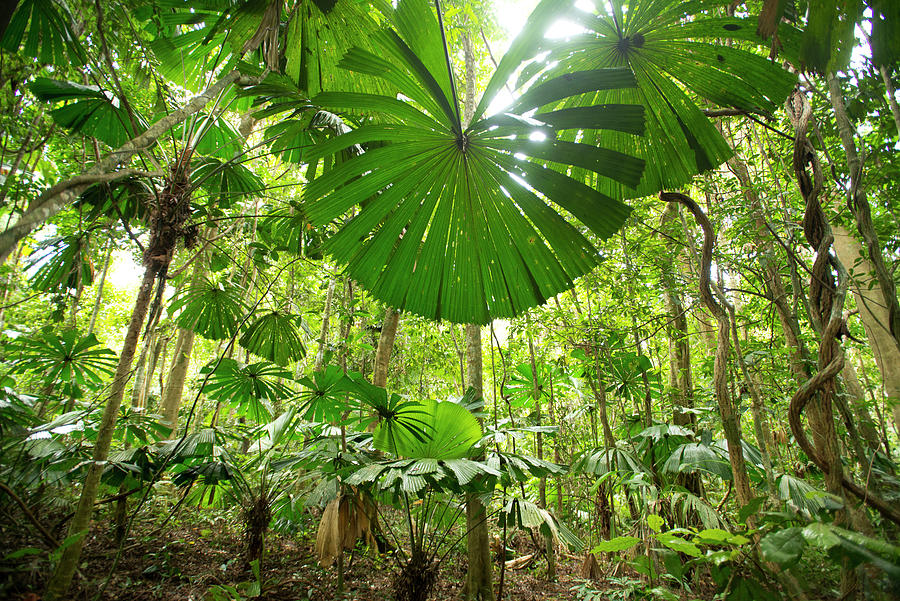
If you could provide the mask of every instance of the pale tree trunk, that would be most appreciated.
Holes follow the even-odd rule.
[[[375,357],[373,379],[373,384],[380,387],[386,386],[389,369],[389,363],[399,324],[399,312],[395,309],[388,307],[385,313]]]
[[[871,452],[884,452],[886,456],[890,457],[890,449],[886,445],[883,450],[881,446],[883,441],[880,437],[879,430],[876,422],[869,411],[866,392],[860,381],[859,375],[854,365],[849,348],[844,349],[846,357],[842,372],[843,380],[852,400],[852,409],[856,413],[860,432]]]
[[[5,320],[5,307],[9,300],[15,277],[22,252],[22,243],[16,246],[16,251],[13,256],[11,265],[4,281],[2,296],[0,296],[0,331],[2,331]]]
[[[329,280],[326,296],[325,306],[322,319],[319,338],[319,345],[314,364],[314,371],[317,372],[322,370],[324,363],[325,354],[327,346],[327,339],[333,300],[335,284],[335,279],[332,275]]]
[[[478,495],[467,492],[466,501],[467,553],[468,563],[465,587],[465,596],[466,600],[493,601],[492,574],[486,510]],[[481,327],[473,324],[467,324],[466,329],[467,387],[473,387],[480,398],[483,394],[483,377]]]
[[[871,212],[863,182],[863,162],[857,151],[854,138],[854,130],[847,114],[839,82],[833,74],[828,74],[829,95],[835,114],[838,132],[845,152],[850,179],[850,187],[848,197],[848,205],[854,215],[858,231],[866,246],[866,252],[872,274],[882,297],[883,306],[886,310],[887,318],[884,324],[894,341],[894,345],[900,350],[900,303],[897,296],[896,286],[891,271],[884,258],[881,245],[872,221]]]
[[[80,535],[79,539],[65,548],[50,580],[44,598],[51,601],[64,598],[77,568],[91,519],[93,506],[97,496],[101,476],[105,466],[113,436],[119,408],[124,397],[126,386],[130,375],[131,367],[143,323],[146,317],[156,280],[157,268],[151,265],[146,268],[133,311],[100,425],[93,451],[92,460],[82,487],[80,498],[66,537]]]
[[[163,423],[172,429],[170,436],[174,438],[177,427],[178,416],[191,359],[195,333],[191,330],[179,328],[172,359],[172,363],[167,377],[162,396],[160,412],[163,418]]]
[[[678,202],[685,206],[692,214],[705,233],[699,269],[700,289],[701,300],[717,321],[717,343],[714,364],[713,385],[725,436],[728,446],[728,452],[733,474],[734,488],[739,508],[747,505],[753,498],[743,453],[740,424],[728,386],[727,374],[730,349],[730,322],[727,310],[714,298],[710,280],[712,254],[715,238],[711,223],[697,203],[681,193],[660,192],[660,199],[669,202]]]
[[[849,231],[837,224],[833,224],[834,248],[839,259],[848,268],[851,288],[874,358],[882,377],[883,391],[889,405],[892,409],[895,427],[900,432],[900,352],[889,328],[889,313],[881,288],[877,285],[869,260],[864,256],[861,244]]]
[[[195,335],[192,330],[178,327],[177,334],[171,365],[161,395],[159,412],[162,416],[162,423],[173,430],[170,435],[173,439],[176,434],[178,417],[191,360]],[[195,286],[199,284],[205,275],[206,267],[203,256],[199,256],[194,259],[193,269],[189,286]]]
[[[89,336],[94,330],[96,321],[103,299],[103,293],[114,246],[112,236],[110,236],[107,246],[107,250],[105,255],[104,262],[97,289],[97,295],[94,303],[87,333]]]

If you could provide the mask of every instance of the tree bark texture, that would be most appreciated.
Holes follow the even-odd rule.
[[[466,496],[467,555],[468,561],[465,588],[465,599],[475,601],[493,601],[492,574],[486,510],[478,495],[470,493]],[[474,388],[479,397],[483,395],[483,375],[481,329],[479,325],[467,324],[466,329],[467,386]]]

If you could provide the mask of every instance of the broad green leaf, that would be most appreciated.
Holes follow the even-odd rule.
[[[686,554],[692,557],[699,557],[703,555],[700,549],[695,544],[669,532],[655,534],[655,537],[662,545],[677,552]]]
[[[72,26],[74,21],[65,4],[51,0],[19,0],[18,5],[11,17],[0,43],[0,47],[11,52],[21,51],[26,55],[37,59],[41,62],[66,67],[70,65],[77,67],[86,63],[86,57]]]
[[[71,101],[67,104],[51,111],[54,121],[60,126],[100,140],[113,147],[120,147],[147,128],[147,123],[139,114],[129,115],[118,99],[94,86],[87,86],[71,82],[40,78],[36,78],[29,86],[29,90],[40,100],[48,102]],[[135,123],[130,120],[133,115]]]
[[[289,397],[293,391],[283,381],[290,378],[290,372],[269,362],[262,362],[245,365],[233,359],[223,358],[217,364],[209,365],[203,369],[202,373],[212,372],[204,391],[213,398],[222,402],[229,402],[237,406],[238,414],[250,416],[256,423],[263,423],[271,420],[273,404]]]
[[[374,432],[374,441],[376,448],[400,456],[422,459],[427,458],[443,460],[461,459],[467,455],[471,447],[481,439],[481,429],[476,418],[462,406],[451,402],[426,400],[421,402],[408,413],[400,413],[383,421]],[[424,437],[412,435],[413,430],[408,428],[398,428],[396,422],[401,422],[409,420],[424,433]]]
[[[388,17],[398,28],[372,36],[377,53],[355,47],[340,64],[350,71],[379,78],[396,87],[407,99],[401,121],[388,126],[372,123],[323,143],[308,152],[305,160],[314,161],[362,144],[367,150],[314,179],[305,189],[304,210],[313,226],[321,226],[360,208],[324,246],[346,268],[348,273],[387,305],[428,317],[466,323],[487,323],[491,318],[515,316],[573,285],[575,279],[597,266],[600,257],[590,241],[561,214],[568,211],[602,239],[620,228],[630,210],[625,205],[569,177],[562,171],[573,166],[626,185],[637,184],[644,162],[604,147],[561,138],[566,130],[582,131],[612,123],[590,111],[549,115],[560,127],[515,113],[473,121],[467,128],[460,123],[458,99],[450,93],[438,24],[405,0]],[[334,92],[315,99],[331,110],[352,106],[394,113],[399,101],[381,96]],[[539,25],[533,20],[513,46],[513,58],[501,60],[501,70],[509,73],[539,48]],[[587,75],[612,85],[636,85],[628,70],[610,69]],[[551,84],[536,97],[566,97],[565,85]],[[546,0],[538,10],[541,15],[566,2]],[[481,103],[486,106],[501,87],[491,84]],[[630,124],[619,129],[638,131],[633,111]]]
[[[50,239],[41,243],[38,248],[27,260],[30,269],[35,269],[29,277],[29,282],[34,289],[44,292],[62,293],[69,289],[77,289],[82,286],[88,286],[93,282],[94,268],[91,258],[90,239],[86,233]]]
[[[234,335],[244,312],[244,305],[241,292],[233,286],[219,284],[207,278],[198,284],[187,288],[172,300],[167,311],[171,314],[179,313],[176,320],[180,327],[191,330],[207,338],[214,339],[226,339]]]
[[[788,568],[795,564],[799,559],[806,544],[804,538],[803,529],[796,527],[792,527],[772,532],[760,539],[760,551],[766,560],[777,564],[783,568]]]
[[[647,523],[650,529],[655,532],[659,533],[664,523],[663,518],[658,515],[652,514],[647,516]]]
[[[102,346],[93,334],[81,338],[76,330],[66,330],[57,336],[49,333],[40,337],[19,339],[9,344],[12,357],[12,369],[17,372],[30,371],[39,373],[45,385],[63,385],[70,396],[78,396],[80,388],[94,389],[114,373],[118,360],[117,354]]]
[[[595,554],[602,552],[621,552],[632,548],[641,543],[641,539],[633,536],[623,536],[610,539],[606,541],[602,541],[590,551]]]
[[[645,108],[646,136],[638,138],[611,131],[602,131],[585,137],[589,140],[646,160],[648,165],[640,185],[631,190],[583,172],[584,181],[595,182],[601,192],[637,197],[686,184],[693,175],[713,168],[726,160],[732,153],[727,143],[692,98],[692,94],[715,105],[765,113],[774,112],[795,85],[796,77],[765,57],[739,47],[726,45],[722,41],[730,38],[763,47],[769,44],[755,36],[756,17],[728,18],[701,12],[717,3],[684,3],[678,0],[615,0],[611,3],[595,2],[595,11],[570,10],[567,16],[587,31],[555,46],[546,45],[550,53],[541,59],[541,65],[558,62],[558,66],[538,78],[536,89],[551,78],[593,70],[627,66],[633,71],[637,87],[608,90],[598,87],[568,101],[548,100],[552,94],[536,100],[549,102],[545,109],[568,110],[602,104],[639,104]],[[792,37],[790,29],[784,26],[786,39]]]
[[[280,365],[285,366],[304,357],[306,350],[303,344],[298,327],[301,320],[299,316],[274,311],[263,315],[247,327],[239,341],[240,345],[256,355]]]

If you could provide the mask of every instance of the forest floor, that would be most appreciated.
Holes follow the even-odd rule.
[[[315,526],[310,515],[309,529],[291,536],[270,532],[266,540],[266,553],[259,581],[261,594],[251,598],[254,576],[242,558],[243,543],[240,528],[235,527],[236,521],[210,512],[187,511],[157,534],[154,522],[137,523],[125,544],[117,566],[112,568],[117,553],[110,514],[96,520],[83,550],[82,567],[73,584],[72,598],[81,601],[195,601],[256,598],[271,600],[393,600],[392,584],[393,564],[384,556],[369,555],[361,549],[345,553],[344,594],[338,594],[336,568],[322,569],[315,558]],[[578,599],[629,599],[645,585],[633,577],[625,576],[597,579],[584,589],[585,581],[580,578],[581,558],[561,552],[558,556],[557,578],[550,582],[546,577],[546,561],[540,556],[523,569],[505,569],[503,598],[518,601]],[[50,569],[46,550],[35,547],[35,533],[30,529],[23,531],[21,522],[11,525],[6,516],[0,520],[0,599],[12,601],[38,601]],[[450,553],[442,566],[430,601],[460,600],[465,576],[464,543]],[[518,558],[535,551],[529,536],[517,536],[511,543]],[[499,579],[499,564],[494,571],[495,592]]]

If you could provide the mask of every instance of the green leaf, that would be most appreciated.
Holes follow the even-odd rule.
[[[0,47],[11,52],[18,52],[22,45],[21,51],[26,55],[37,59],[41,62],[66,67],[70,65],[77,67],[85,64],[86,57],[72,26],[74,22],[64,3],[50,0],[20,0],[0,41]]]
[[[247,327],[239,342],[242,347],[259,356],[280,365],[285,366],[304,357],[306,353],[298,327],[301,321],[299,316],[274,311],[263,315]]]
[[[91,258],[90,238],[86,233],[49,239],[41,243],[27,261],[30,269],[35,269],[29,277],[29,282],[34,289],[44,292],[62,293],[69,289],[77,289],[82,286],[88,286],[93,282],[94,268]]]
[[[378,449],[398,455],[413,458],[429,458],[441,460],[461,459],[467,455],[472,446],[481,439],[481,429],[476,418],[461,405],[446,401],[441,402],[425,400],[405,412],[400,412],[383,420],[374,433],[374,444]],[[425,436],[417,436],[412,433],[419,428]],[[411,423],[408,428],[399,427],[406,421]]]
[[[803,529],[796,527],[791,527],[781,530],[771,532],[760,540],[760,550],[764,558],[768,561],[774,562],[783,568],[788,568],[796,564],[799,559],[806,544],[804,537]]]
[[[239,414],[249,416],[257,423],[263,423],[272,420],[272,404],[283,400],[292,394],[292,390],[283,382],[291,376],[290,372],[269,362],[263,362],[245,365],[233,359],[223,358],[217,366],[207,365],[200,373],[207,373],[214,368],[205,388],[205,392],[218,401],[229,402],[237,406]]]
[[[135,137],[147,127],[146,121],[139,115],[134,115],[136,123],[132,124],[131,118],[118,99],[94,86],[86,86],[72,82],[55,80],[44,78],[36,78],[29,86],[29,90],[40,100],[47,102],[72,101],[64,106],[54,109],[51,114],[55,122],[60,126],[100,140],[113,147],[119,147]]]
[[[616,0],[613,4],[597,2],[595,12],[569,10],[568,17],[588,31],[550,50],[549,56],[539,58],[542,64],[559,63],[537,79],[538,86],[567,74],[607,68],[630,68],[634,74],[637,88],[605,89],[598,87],[568,101],[552,100],[545,109],[565,110],[601,104],[636,103],[645,107],[646,137],[636,138],[612,131],[602,131],[582,138],[648,161],[640,185],[632,190],[585,173],[582,179],[596,184],[601,192],[636,197],[684,185],[696,174],[714,168],[730,156],[732,150],[688,94],[694,94],[716,105],[767,113],[774,112],[793,87],[796,77],[761,55],[720,42],[730,37],[765,47],[765,41],[755,37],[756,17],[723,19],[703,12],[707,3],[684,3],[678,0]]]
[[[686,554],[692,557],[701,557],[703,554],[699,548],[693,543],[673,534],[667,532],[655,534],[655,537],[662,545],[677,552]]]
[[[167,312],[174,314],[179,311],[176,321],[180,327],[191,330],[209,339],[227,339],[234,335],[245,310],[242,294],[236,287],[217,283],[209,279],[205,279],[198,284],[188,287],[171,301]]]
[[[647,523],[650,529],[658,533],[661,529],[664,524],[664,519],[660,516],[653,514],[647,515]]]
[[[82,388],[95,389],[114,373],[119,357],[110,350],[102,346],[93,334],[81,338],[76,330],[66,330],[57,336],[49,333],[39,338],[25,338],[14,341],[9,345],[13,355],[12,370],[18,372],[32,371],[41,374],[45,385],[64,385],[71,396],[78,396],[78,390]]]
[[[561,214],[560,208],[571,213],[601,238],[609,236],[623,224],[630,210],[625,205],[569,177],[564,171],[573,166],[625,184],[637,184],[643,162],[595,144],[560,138],[553,126],[520,114],[507,114],[500,118],[476,119],[461,132],[454,98],[450,98],[440,32],[431,18],[412,19],[415,10],[403,2],[388,18],[398,28],[372,37],[378,54],[355,47],[341,62],[344,68],[383,79],[407,97],[402,122],[389,125],[371,123],[319,145],[305,156],[310,162],[361,144],[368,149],[315,178],[305,189],[304,210],[313,226],[322,226],[360,207],[325,244],[326,251],[347,267],[347,273],[387,305],[434,319],[483,324],[496,317],[512,317],[566,289],[600,262],[598,253],[586,237]],[[331,110],[352,106],[392,111],[398,101],[382,96],[331,93],[315,99]],[[545,25],[532,20],[499,67],[509,75],[537,46],[526,38]],[[612,122],[588,111],[550,115],[568,130],[585,130]],[[538,98],[565,96],[565,87],[554,84],[539,93]],[[615,84],[634,85],[633,77],[615,70]],[[547,0],[537,11],[546,15],[561,3]],[[501,87],[492,83],[481,102],[483,106]],[[546,137],[543,141],[530,138],[538,130]],[[611,71],[589,75],[609,79]],[[635,130],[634,115],[626,129]]]
[[[633,536],[621,536],[610,539],[606,541],[602,541],[590,551],[595,554],[602,552],[621,552],[632,548],[642,542],[641,539]]]

